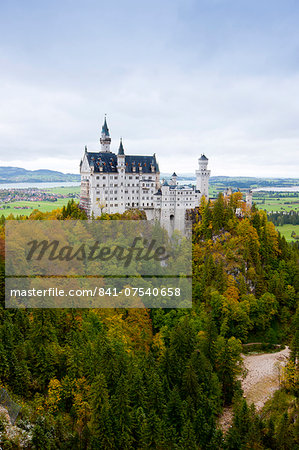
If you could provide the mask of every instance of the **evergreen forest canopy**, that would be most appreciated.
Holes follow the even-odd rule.
[[[28,440],[27,448],[42,449],[244,449],[289,449],[298,446],[298,421],[295,407],[298,395],[298,381],[295,376],[299,342],[298,275],[298,248],[286,242],[278,233],[263,211],[249,210],[244,206],[241,193],[234,193],[228,201],[220,194],[215,202],[207,203],[203,200],[199,208],[191,213],[193,223],[193,309],[93,309],[29,310],[4,308],[4,223],[1,224],[1,290],[2,306],[0,312],[0,383],[22,407],[16,424],[33,437]],[[255,341],[290,345],[291,357],[286,369],[282,389],[276,393],[263,415],[259,415],[244,401],[237,377],[240,373],[242,344]],[[84,219],[85,215],[73,200],[63,209],[44,214],[36,210],[28,217],[32,220],[61,220]],[[216,425],[223,407],[234,403],[233,425],[225,436]],[[2,417],[0,429],[3,448],[18,448],[18,443],[5,430],[5,421]],[[101,215],[102,220],[144,219],[144,215],[137,210],[120,215]],[[238,208],[242,208],[242,217],[235,215]]]

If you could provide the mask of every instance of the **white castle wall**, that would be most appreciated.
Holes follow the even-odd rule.
[[[199,206],[203,194],[208,200],[208,193],[210,172],[207,168],[208,160],[203,154],[198,161],[199,167],[196,171],[196,186],[178,186],[177,177],[174,172],[169,184],[165,183],[161,186],[159,172],[154,170],[154,165],[151,172],[143,173],[141,167],[135,167],[133,172],[126,171],[126,158],[122,147],[117,156],[117,165],[113,172],[103,171],[100,166],[95,172],[92,161],[88,161],[88,153],[86,148],[80,167],[81,179],[81,194],[80,203],[89,216],[99,216],[102,212],[113,213],[122,213],[128,209],[137,208],[145,211],[148,220],[158,220],[161,224],[170,234],[176,229],[185,234],[186,228],[186,211]],[[111,141],[107,125],[105,120],[101,136],[101,152],[113,155],[110,150]]]

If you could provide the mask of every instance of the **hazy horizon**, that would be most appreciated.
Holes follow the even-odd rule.
[[[215,175],[211,174],[210,178],[223,177],[234,178],[238,178],[242,179],[242,178],[265,179],[280,179],[299,180],[299,177],[276,177],[264,176],[266,177],[260,176],[249,176],[245,175],[241,176],[219,175]],[[36,171],[40,171],[49,170],[54,172],[56,171],[60,173],[62,173],[66,175],[80,175],[79,172],[75,173],[76,172],[65,172],[53,169],[40,168],[36,169],[25,169],[24,167],[20,167],[7,165],[2,165],[1,164],[0,169],[3,168],[7,167],[8,168],[23,169],[35,172]],[[177,173],[178,179],[186,177],[192,177],[196,178],[196,177],[195,173],[189,172],[186,172],[182,173]],[[173,172],[160,172],[160,176],[166,176],[171,177],[172,173]],[[13,183],[18,183],[14,181]],[[0,182],[1,184],[1,179]]]

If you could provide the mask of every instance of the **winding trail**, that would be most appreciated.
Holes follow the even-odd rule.
[[[271,398],[275,391],[279,389],[281,368],[286,365],[290,352],[288,346],[284,350],[273,353],[254,354],[248,355],[242,355],[243,359],[243,364],[245,371],[245,376],[241,377],[242,383],[242,388],[244,392],[244,398],[246,398],[248,405],[254,404],[258,412],[262,408],[268,399]],[[218,424],[222,431],[226,432],[231,425],[232,417],[232,407],[224,408],[223,412],[219,419]]]

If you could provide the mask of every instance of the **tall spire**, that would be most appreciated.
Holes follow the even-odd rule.
[[[101,147],[101,151],[104,152],[110,152],[110,146],[111,140],[108,125],[107,127],[106,115],[105,113],[104,123],[102,127],[101,137],[100,139]]]
[[[118,151],[118,155],[124,155],[124,150],[122,142],[122,138],[120,138],[120,143]]]
[[[107,124],[106,118],[106,114],[105,113],[104,123],[102,127],[102,134],[103,134],[108,137],[110,137],[109,130]]]

